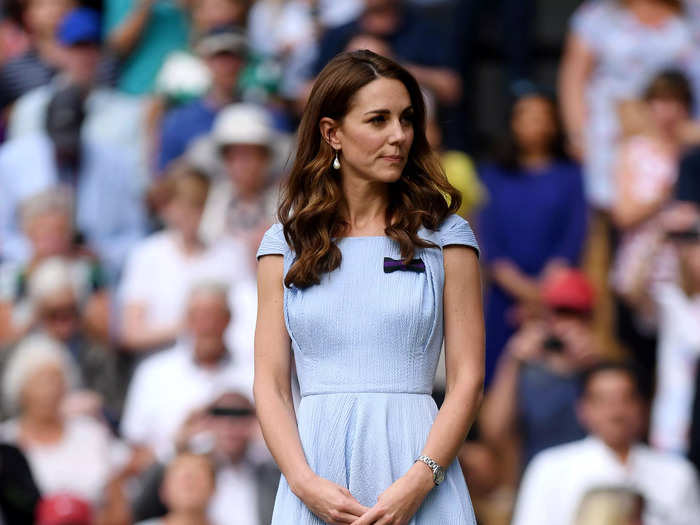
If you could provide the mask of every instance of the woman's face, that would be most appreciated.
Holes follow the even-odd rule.
[[[414,136],[413,121],[413,110],[409,94],[403,83],[397,80],[385,78],[378,78],[361,88],[354,96],[349,111],[331,134],[331,144],[341,150],[340,160],[343,177],[356,177],[363,180],[388,183],[394,182],[399,179],[405,167]]]
[[[530,95],[520,99],[515,103],[511,123],[512,130],[519,150],[525,152],[548,150],[557,132],[557,126],[553,107],[550,101],[540,95]]]
[[[60,366],[55,363],[47,363],[31,373],[25,382],[22,389],[22,406],[23,412],[30,412],[43,418],[53,417],[59,412],[61,403],[64,396],[66,387],[64,375]]]
[[[226,147],[223,153],[224,164],[229,177],[239,192],[248,195],[258,193],[267,186],[270,157],[267,147],[253,144],[236,144]]]

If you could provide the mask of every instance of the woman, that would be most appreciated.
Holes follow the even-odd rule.
[[[520,306],[522,311],[540,309],[540,281],[558,267],[578,265],[586,234],[586,207],[580,169],[563,157],[555,102],[542,92],[532,88],[521,93],[512,106],[509,124],[509,135],[497,164],[480,166],[480,175],[489,195],[489,200],[479,215],[479,227],[482,234],[482,246],[491,283],[487,293],[486,322],[487,341],[486,352],[486,385],[490,382],[505,343],[514,333],[519,321],[514,308]]]
[[[62,411],[70,388],[77,383],[77,370],[65,348],[46,336],[37,334],[28,337],[15,349],[3,374],[2,391],[6,410],[17,417],[3,423],[0,427],[0,438],[21,448],[27,457],[35,480],[43,496],[67,492],[95,503],[99,502],[108,483],[117,472],[115,461],[115,452],[121,452],[105,426],[90,418],[79,416],[65,416]]]
[[[467,222],[454,213],[460,206],[458,193],[449,185],[426,141],[424,103],[416,80],[395,62],[367,51],[338,54],[317,78],[299,129],[299,145],[292,173],[284,185],[278,223],[267,230],[258,252],[259,307],[255,341],[255,398],[264,437],[283,474],[276,501],[272,524],[394,524],[475,523],[468,492],[456,456],[475,415],[480,400],[483,378],[483,324],[476,240]],[[444,332],[446,344],[447,393],[439,414],[430,394]],[[290,381],[292,362],[299,381],[301,397],[296,416]],[[444,478],[444,486],[430,490]]]
[[[584,159],[587,197],[595,207],[606,210],[610,207],[614,197],[613,168],[617,139],[619,132],[618,106],[621,101],[637,98],[651,76],[660,69],[676,67],[687,71],[694,59],[695,44],[688,20],[683,14],[683,0],[589,0],[580,7],[573,16],[560,74],[559,91],[562,95],[562,107],[568,142],[572,151]]]

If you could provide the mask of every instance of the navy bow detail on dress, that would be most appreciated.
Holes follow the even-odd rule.
[[[405,263],[401,260],[396,260],[388,257],[384,257],[383,267],[384,269],[384,273],[391,273],[395,271],[410,271],[420,273],[425,271],[425,264],[420,258],[411,260],[409,263]]]

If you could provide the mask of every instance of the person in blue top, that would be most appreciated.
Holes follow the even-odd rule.
[[[340,54],[323,69],[315,84],[299,128],[299,144],[291,174],[284,184],[278,222],[267,231],[258,250],[258,317],[255,336],[255,394],[257,410],[264,437],[282,473],[272,520],[273,525],[369,524],[420,525],[476,523],[465,480],[456,457],[475,416],[482,393],[483,369],[483,320],[477,243],[469,224],[455,213],[460,204],[459,193],[449,184],[425,136],[425,106],[416,79],[395,62],[366,50]],[[446,354],[447,394],[439,411],[430,394],[443,340]],[[291,370],[298,379],[300,400],[295,408]]]
[[[545,93],[533,85],[516,96],[510,116],[509,136],[498,163],[480,166],[480,176],[489,194],[489,199],[478,219],[485,264],[490,280],[486,298],[486,386],[490,383],[499,357],[506,342],[514,333],[518,325],[518,313],[540,305],[540,280],[551,271],[562,266],[578,266],[586,235],[587,212],[580,169],[576,164],[567,161],[563,152],[555,102]]]

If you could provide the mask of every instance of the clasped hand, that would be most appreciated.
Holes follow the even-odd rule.
[[[416,463],[405,475],[398,479],[381,494],[373,507],[369,508],[359,503],[346,488],[319,477],[303,499],[308,508],[326,523],[330,525],[406,525],[414,515],[433,486],[432,474],[425,465]]]

